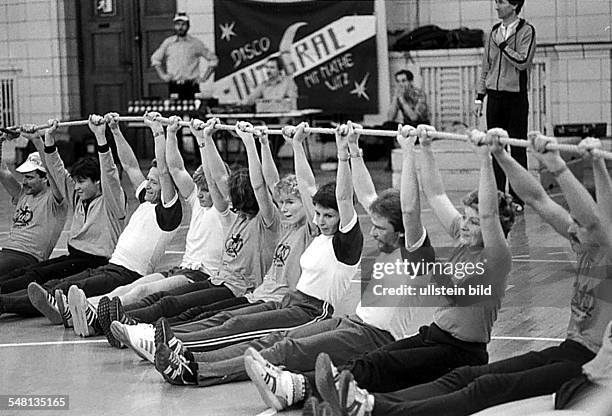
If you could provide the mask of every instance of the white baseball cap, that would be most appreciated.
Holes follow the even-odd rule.
[[[190,21],[189,16],[184,12],[177,12],[173,20],[173,22],[181,21],[189,23]]]
[[[46,173],[47,172],[42,162],[39,152],[34,152],[29,154],[27,160],[22,164],[16,168],[16,171],[22,173],[28,173],[37,170],[41,171]]]

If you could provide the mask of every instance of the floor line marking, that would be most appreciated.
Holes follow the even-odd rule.
[[[93,340],[83,341],[79,340],[77,341],[64,341],[42,342],[15,343],[1,344],[0,343],[0,347],[12,347],[35,346],[44,346],[52,345],[75,344],[87,344],[106,343],[109,341],[105,340]]]
[[[517,336],[519,337],[507,336],[492,336],[491,339],[496,340],[508,340],[529,341],[542,341],[557,342],[561,342],[565,340],[563,339],[557,338],[535,337],[523,337]]]
[[[19,347],[38,346],[61,345],[89,344],[107,343],[107,340],[90,340],[86,341],[80,340],[75,341],[63,341],[41,342],[15,343],[4,344],[0,344],[0,348],[3,347]],[[525,341],[536,341],[557,342],[561,342],[565,340],[558,338],[536,337],[506,336],[492,336],[491,339],[494,340],[502,340]]]

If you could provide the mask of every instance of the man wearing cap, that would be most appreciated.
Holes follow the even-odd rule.
[[[38,151],[29,155],[26,161],[15,170],[23,177],[20,184],[17,175],[12,174],[5,166],[0,166],[0,181],[7,191],[15,208],[7,240],[3,243],[0,253],[0,287],[4,275],[10,271],[48,259],[60,235],[65,223],[68,209],[68,202],[62,195],[53,179],[47,175],[47,169]],[[39,137],[31,139],[37,149],[43,149],[43,144]],[[0,161],[2,158],[2,145],[6,138],[3,134],[0,138]]]
[[[199,83],[207,81],[212,74],[218,63],[218,57],[205,46],[203,42],[196,38],[187,34],[190,26],[189,17],[184,13],[178,12],[173,19],[175,35],[166,38],[155,52],[151,56],[152,65],[156,70],[160,78],[169,83],[169,94],[178,94],[180,99],[187,99],[194,98],[195,93],[200,92]],[[200,58],[205,58],[209,64],[204,74],[200,74]]]

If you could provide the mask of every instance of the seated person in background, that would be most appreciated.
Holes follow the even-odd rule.
[[[7,191],[15,208],[7,239],[2,246],[0,253],[0,290],[12,292],[14,288],[2,288],[5,274],[32,264],[47,260],[52,252],[64,226],[68,209],[68,200],[64,198],[55,181],[47,172],[45,161],[41,156],[44,151],[43,142],[38,134],[22,134],[33,143],[37,151],[29,155],[26,161],[15,170],[22,176],[22,184],[18,180],[18,176],[9,171],[4,165],[0,166],[0,181]],[[0,161],[2,161],[2,151],[3,143],[8,137],[4,134],[0,134]]]
[[[298,94],[297,86],[291,76],[282,74],[283,66],[281,57],[270,57],[265,64],[264,68],[266,79],[256,87],[254,91],[246,98],[244,104],[251,105],[255,104],[257,99],[270,99],[297,98]]]
[[[397,121],[398,115],[399,114],[400,123],[409,125],[415,127],[420,124],[429,124],[429,113],[426,94],[420,89],[414,86],[413,81],[414,77],[411,71],[407,70],[400,70],[395,75],[396,85],[396,89],[392,98],[387,116],[388,121]]]
[[[17,270],[11,274],[11,279],[3,282],[0,298],[0,313],[14,313],[29,316],[40,314],[32,305],[28,297],[26,288],[30,282],[44,284],[52,280],[48,287],[55,285],[59,280],[91,268],[99,267],[108,263],[124,225],[127,212],[127,202],[111,152],[103,132],[105,127],[102,117],[91,115],[89,128],[96,133],[98,158],[89,157],[81,159],[74,164],[69,173],[65,168],[55,145],[54,135],[57,128],[57,121],[53,120],[53,126],[46,131],[44,151],[48,174],[55,181],[65,200],[71,202],[73,213],[72,223],[68,240],[68,254],[46,260]],[[49,300],[56,306],[52,293]],[[61,323],[59,316],[56,323]]]

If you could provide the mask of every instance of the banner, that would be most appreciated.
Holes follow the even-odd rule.
[[[355,114],[369,114],[378,113],[378,69],[376,47],[376,20],[374,14],[374,0],[338,1],[310,1],[291,3],[274,3],[245,0],[214,0],[215,52],[220,61],[215,73],[215,91],[220,101],[226,103],[243,101],[264,79],[263,66],[269,56],[281,56],[287,72],[294,80],[298,87],[299,95],[305,102],[301,107],[318,108],[330,113]]]

